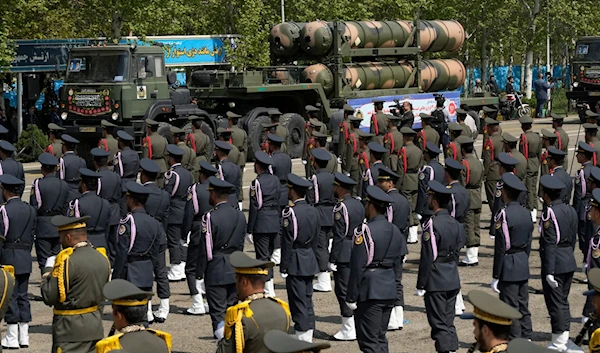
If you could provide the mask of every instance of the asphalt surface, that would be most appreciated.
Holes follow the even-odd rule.
[[[408,259],[405,264],[403,281],[405,292],[405,322],[403,331],[388,332],[389,351],[395,353],[434,352],[434,344],[430,337],[430,329],[425,315],[423,299],[415,295],[415,289],[420,249],[420,244],[410,245]],[[173,335],[173,352],[214,352],[216,348],[208,315],[202,316],[187,316],[182,313],[192,304],[185,281],[171,284],[171,313],[165,323],[152,325],[157,329],[169,332]],[[493,242],[489,237],[486,228],[490,221],[490,212],[488,206],[484,205],[481,220],[481,243],[478,267],[460,268],[462,291],[464,297],[470,290],[477,289],[491,293],[490,284],[492,280]],[[529,282],[530,290],[530,308],[533,324],[533,341],[544,346],[550,339],[550,321],[541,290],[539,247],[539,236],[536,225],[530,262],[532,276]],[[341,323],[338,304],[333,292],[313,294],[316,317],[315,341],[325,339],[337,332]],[[20,351],[37,352],[48,352],[51,347],[52,309],[38,301],[31,301],[33,320],[30,327],[30,347]],[[584,276],[582,272],[577,272],[572,286],[570,298],[572,320],[570,337],[574,339],[582,326],[580,322],[584,299],[582,294],[587,288],[583,282]],[[455,321],[460,345],[459,352],[465,352],[474,341],[472,321],[462,320],[457,317]],[[564,128],[570,134],[569,165],[573,165],[571,175],[575,173],[579,166],[576,161],[572,162],[574,148],[580,126],[573,118],[566,121]],[[357,342],[339,342],[331,341],[332,348],[326,351],[336,353],[359,352]],[[40,274],[35,263],[29,286],[29,292],[34,295],[39,295]],[[31,185],[32,181],[39,176],[39,165],[33,163],[25,165],[27,185]],[[287,301],[284,281],[276,269],[275,286],[277,296]],[[246,200],[250,183],[255,177],[252,164],[248,163],[244,179],[244,192]],[[517,136],[521,131],[519,122],[502,122],[502,130]],[[106,335],[111,325],[110,305],[104,308],[104,326]],[[539,131],[543,128],[551,129],[550,122],[546,119],[535,122],[534,131]],[[303,176],[304,170],[300,160],[293,160],[293,172]],[[575,252],[578,264],[583,262],[583,256],[577,248]],[[481,153],[482,137],[479,136],[476,146],[477,153]],[[253,245],[246,244],[245,251],[254,256]],[[28,201],[30,189],[26,189],[23,199]],[[471,305],[465,300],[467,311],[472,310]],[[155,309],[158,304],[158,299],[154,299]],[[583,140],[583,128],[579,137]],[[247,200],[243,207],[247,208]],[[482,191],[484,200],[486,194]],[[31,261],[35,261],[34,254]],[[1,331],[5,331],[4,324]]]

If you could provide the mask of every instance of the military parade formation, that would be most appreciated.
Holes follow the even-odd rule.
[[[577,143],[576,154],[580,167],[572,177],[567,170],[569,137],[562,128],[564,118],[553,114],[551,130],[533,131],[531,117],[520,118],[522,133],[519,137],[501,131],[496,107],[484,107],[486,117],[475,123],[466,106],[457,110],[457,121],[441,125],[433,117],[442,110],[420,115],[421,127],[413,130],[414,120],[383,113],[383,101],[375,99],[369,132],[361,129],[362,118],[346,103],[327,125],[318,120],[318,108],[307,106],[302,164],[306,175],[292,174],[292,161],[285,151],[289,132],[279,124],[280,111],[269,110],[270,121],[264,124],[260,150],[253,151],[255,179],[244,189],[243,181],[250,144],[246,132],[238,127],[239,114],[226,113],[228,128],[218,128],[216,141],[202,131],[202,120],[190,119],[191,132],[171,126],[169,139],[158,133],[159,123],[147,118],[141,156],[133,149],[134,137],[108,121],[102,120],[103,137],[89,153],[90,162],[80,158],[79,141],[54,123],[48,126],[51,143],[38,158],[42,177],[34,179],[28,203],[21,200],[26,185],[23,165],[14,159],[15,146],[0,140],[1,223],[0,315],[6,323],[2,349],[29,348],[29,325],[32,321],[28,292],[33,246],[41,275],[41,300],[53,309],[51,352],[171,352],[175,344],[170,334],[150,327],[169,319],[172,282],[185,281],[191,300],[185,314],[209,316],[218,352],[317,352],[330,348],[330,343],[313,343],[316,328],[314,292],[334,292],[342,325],[330,340],[355,341],[361,352],[390,352],[386,332],[403,329],[406,292],[422,297],[432,341],[429,351],[448,353],[460,349],[454,318],[472,319],[475,341],[469,352],[546,352],[545,348],[532,344],[532,324],[529,302],[530,257],[534,227],[539,227],[542,289],[552,329],[548,350],[578,353],[584,337],[588,337],[590,352],[600,351],[600,331],[596,331],[600,308],[600,167],[596,166],[598,115],[589,111],[584,140]],[[476,290],[461,292],[461,279],[468,267],[479,266],[482,229],[487,229],[494,242],[491,294]],[[575,259],[575,247],[582,252],[589,290],[582,314],[586,322],[581,334],[571,341],[569,296],[574,274],[580,267]],[[410,244],[421,243],[415,289],[405,290],[403,268]],[[276,297],[274,282],[276,265],[285,283],[287,302]],[[107,337],[101,323],[106,301],[110,301],[113,326]],[[492,214],[489,225],[480,217],[486,202]],[[484,133],[481,152],[474,147],[480,130]],[[465,313],[464,294],[473,307],[473,313]],[[253,246],[254,258],[243,252]],[[248,200],[247,216],[241,201]]]

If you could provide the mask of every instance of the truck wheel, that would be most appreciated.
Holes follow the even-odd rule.
[[[304,129],[305,120],[299,114],[293,113],[285,113],[280,118],[280,124],[288,129],[288,138],[286,142],[287,154],[292,158],[297,158],[301,157],[305,145],[304,136],[305,138]]]
[[[172,144],[173,143],[173,139],[170,130],[171,125],[168,123],[161,122],[157,131],[159,135],[163,136],[167,140],[168,144]]]
[[[260,150],[260,146],[262,142],[263,133],[263,129],[262,124],[270,122],[270,118],[265,115],[259,115],[252,121],[250,126],[248,135],[249,141],[248,160],[254,159],[254,152]]]

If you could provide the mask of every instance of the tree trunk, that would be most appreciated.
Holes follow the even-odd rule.
[[[561,58],[561,70],[562,74],[561,78],[563,86],[566,86],[568,83],[566,78],[570,75],[565,71],[567,70],[568,44],[565,43]]]
[[[532,95],[531,88],[532,90],[533,76],[533,66],[534,54],[533,50],[534,40],[536,32],[536,25],[535,20],[538,15],[540,11],[540,0],[534,0],[534,4],[533,8],[530,7],[526,0],[521,0],[524,6],[528,10],[529,20],[529,30],[527,34],[526,51],[525,65],[526,73],[525,93],[527,98],[530,99]]]
[[[508,78],[508,77],[513,76],[513,72],[512,74],[514,62],[514,57],[512,51],[512,49],[509,58],[508,68],[507,73],[507,80]]]
[[[522,93],[523,92],[525,91],[525,82],[526,62],[526,56],[524,53],[521,57],[521,68],[519,85],[519,89]]]
[[[525,93],[527,98],[530,99],[532,95],[531,89],[532,91],[533,73],[533,62],[534,54],[532,45],[528,45],[527,48],[525,58]]]
[[[112,20],[111,27],[112,36],[111,40],[115,43],[118,43],[121,38],[121,31],[123,24],[123,19],[121,14],[117,11],[115,11],[112,16]]]
[[[487,82],[487,58],[488,60],[486,46],[487,48],[487,31],[485,27],[483,27],[482,30],[481,52],[481,77],[482,87],[485,87]]]
[[[495,74],[493,69],[494,67],[493,52],[493,48],[491,48],[489,54],[487,62],[488,68],[487,72],[488,72],[490,76]],[[497,78],[496,81],[497,83]]]

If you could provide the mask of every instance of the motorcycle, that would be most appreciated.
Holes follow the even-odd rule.
[[[514,94],[508,94],[501,100],[500,105],[500,114],[508,120],[512,120],[520,118],[526,116],[531,116],[531,108],[528,104],[524,104],[522,100],[523,95],[519,93]]]

